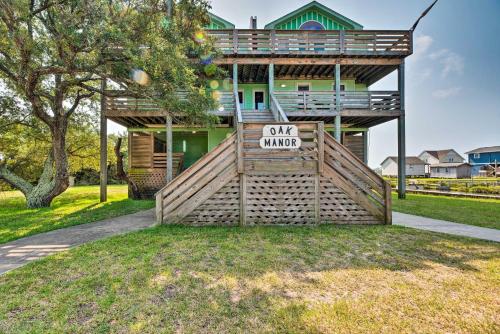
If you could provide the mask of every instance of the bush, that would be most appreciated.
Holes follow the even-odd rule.
[[[469,192],[473,193],[482,194],[499,194],[500,196],[500,186],[474,186],[469,188]]]

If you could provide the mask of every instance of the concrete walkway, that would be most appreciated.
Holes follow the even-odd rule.
[[[456,223],[440,220],[428,218],[396,212],[393,212],[393,224],[424,230],[449,234],[474,238],[492,241],[500,242],[500,230],[480,227]]]
[[[156,225],[154,209],[133,214],[109,219],[93,223],[84,224],[35,235],[0,245],[0,275],[8,271],[22,266],[30,262],[55,253],[89,242],[112,236],[142,229]],[[472,226],[394,212],[393,217],[393,224],[425,230],[500,242],[500,230]]]
[[[153,209],[132,214],[109,219],[93,223],[84,224],[61,229],[35,235],[10,242],[4,244],[0,244],[0,275],[8,271],[22,266],[32,261],[85,243],[112,236],[142,229],[155,225],[155,213]]]

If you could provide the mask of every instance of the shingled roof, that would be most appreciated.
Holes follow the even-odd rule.
[[[407,157],[406,158],[406,164],[413,165],[426,165],[429,164],[425,162],[419,158],[414,156],[409,156]],[[398,161],[397,157],[391,156],[387,158],[382,162],[382,163],[386,161],[388,159],[390,159],[397,163]]]
[[[478,148],[474,150],[467,152],[465,152],[465,154],[482,153],[499,152],[500,152],[500,146],[491,146],[489,147],[484,147]]]
[[[423,151],[440,160],[441,160],[442,157],[444,157],[451,152],[455,150],[452,149],[446,149],[442,150],[429,150]]]

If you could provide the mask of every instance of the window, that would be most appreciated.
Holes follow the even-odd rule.
[[[308,21],[306,22],[300,26],[299,30],[325,30],[324,26],[320,23],[316,21]]]
[[[474,157],[473,155],[474,159],[479,159],[480,157],[480,153],[474,153]]]
[[[304,83],[306,84],[298,84],[297,86],[297,90],[300,91],[310,91],[310,84],[308,83]]]
[[[340,90],[343,91],[345,91],[345,85],[341,84],[340,86]],[[333,84],[333,89],[335,92],[336,88],[336,84]]]
[[[240,109],[244,109],[244,96],[243,91],[238,91],[238,97],[240,105]]]

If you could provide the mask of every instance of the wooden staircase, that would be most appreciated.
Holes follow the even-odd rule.
[[[241,111],[243,122],[247,123],[274,122],[275,120],[273,115],[270,110],[265,109],[267,110],[243,110]]]
[[[296,150],[268,150],[260,148],[259,141],[265,124],[261,122],[238,123],[236,132],[178,176],[156,194],[156,206],[158,222],[169,224],[242,226],[249,225],[306,225],[329,224],[391,224],[391,186],[324,130],[322,122],[305,122],[289,123],[297,126],[302,143],[301,148]]]

